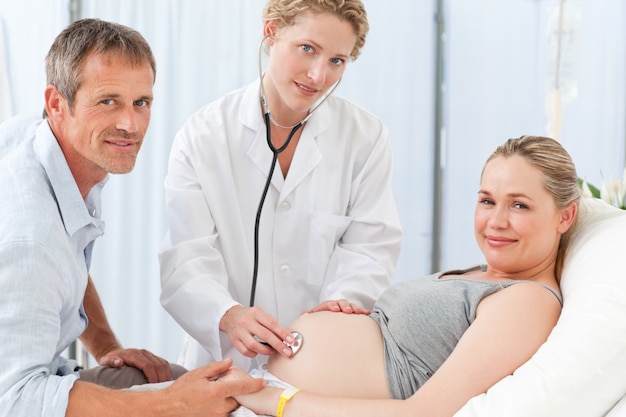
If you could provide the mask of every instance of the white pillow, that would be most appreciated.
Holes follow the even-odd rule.
[[[574,236],[565,263],[561,281],[564,304],[559,321],[546,342],[532,358],[511,375],[500,381],[487,392],[471,399],[454,417],[588,417],[605,416],[626,393],[626,212],[615,208],[597,199],[586,198],[581,201],[579,212],[581,227]]]
[[[626,416],[626,394],[618,403],[607,415],[607,417],[622,417]]]

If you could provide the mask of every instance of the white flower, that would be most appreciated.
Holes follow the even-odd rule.
[[[583,197],[594,197],[592,192],[588,184],[584,179],[581,184],[581,193]]]
[[[625,199],[626,195],[626,167],[621,181],[613,177],[606,181],[603,179],[600,191],[600,198],[609,204],[622,209],[626,209],[626,203]],[[585,193],[585,187],[583,186],[583,193]],[[587,191],[589,191],[589,187],[587,186]],[[582,184],[586,186],[586,183]]]

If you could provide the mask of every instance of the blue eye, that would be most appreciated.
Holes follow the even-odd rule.
[[[306,52],[311,52],[313,51],[313,47],[309,45],[302,45],[301,48]]]
[[[334,64],[338,65],[342,65],[345,61],[344,59],[338,58],[332,58],[331,61]]]
[[[101,101],[102,104],[107,105],[113,104],[113,100],[111,99],[105,99]]]

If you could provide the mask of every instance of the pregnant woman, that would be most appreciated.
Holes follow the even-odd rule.
[[[370,315],[323,312],[305,314],[288,326],[303,335],[303,343],[296,356],[272,355],[262,375],[271,383],[258,393],[236,397],[241,404],[261,415],[308,416],[331,415],[354,416],[451,416],[472,397],[483,392],[527,361],[547,338],[558,319],[562,303],[558,282],[569,237],[574,229],[579,198],[576,170],[571,158],[558,142],[544,137],[523,136],[503,143],[488,159],[482,172],[474,218],[475,236],[486,263],[465,269],[448,271],[396,284],[378,299]],[[247,373],[234,369],[226,378],[251,378]]]

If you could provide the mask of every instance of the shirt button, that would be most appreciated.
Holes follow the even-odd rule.
[[[290,203],[285,201],[286,202],[282,202],[279,207],[282,212],[286,212],[290,210],[291,206]]]
[[[286,274],[290,271],[290,267],[286,264],[284,264],[280,266],[280,270],[279,268],[281,274]]]

